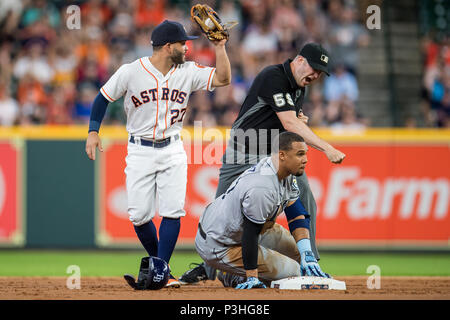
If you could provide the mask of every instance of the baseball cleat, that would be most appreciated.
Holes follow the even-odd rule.
[[[172,274],[170,274],[168,282],[165,286],[167,288],[178,288],[182,285],[181,284]]]
[[[227,287],[236,288],[238,284],[244,283],[246,281],[246,277],[241,276],[225,272],[219,271],[217,276],[218,280],[222,283],[224,287]]]
[[[204,263],[199,264],[195,263],[191,263],[189,267],[191,268],[191,269],[187,271],[179,278],[179,282],[184,285],[189,284],[193,284],[203,280],[208,280],[208,277],[205,270]],[[192,268],[192,265],[196,265],[196,267]]]

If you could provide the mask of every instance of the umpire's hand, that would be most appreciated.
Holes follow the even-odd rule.
[[[309,117],[303,114],[303,112],[300,112],[298,116],[298,120],[299,119],[306,124],[308,123]]]
[[[330,146],[330,148],[324,151],[327,157],[332,163],[339,164],[343,161],[346,155],[342,152]]]
[[[92,131],[88,133],[88,137],[86,143],[86,152],[89,159],[94,160],[95,160],[96,150],[97,146],[102,153],[103,149],[102,145],[101,140],[97,132],[93,131]]]

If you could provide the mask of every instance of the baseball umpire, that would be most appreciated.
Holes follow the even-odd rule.
[[[272,149],[272,156],[261,159],[259,163],[248,169],[237,178],[226,191],[207,207],[201,216],[195,241],[197,251],[207,264],[222,271],[220,275],[225,286],[230,286],[240,289],[263,288],[274,280],[303,275],[322,277],[330,277],[322,271],[313,254],[309,238],[310,217],[299,198],[300,192],[297,183],[297,177],[303,175],[307,160],[307,147],[302,137],[293,132],[282,132],[274,143],[280,145]],[[276,218],[284,210],[289,226],[289,231],[275,222]]]
[[[91,113],[88,138],[86,144],[86,153],[91,160],[95,160],[96,147],[103,151],[98,132],[109,102],[113,102],[124,95],[124,108],[127,115],[126,127],[129,134],[128,141],[125,173],[128,204],[128,214],[140,241],[149,255],[160,258],[168,263],[175,247],[180,228],[180,217],[185,216],[184,208],[187,178],[187,158],[180,135],[190,93],[199,90],[212,90],[216,87],[228,85],[231,80],[231,67],[225,48],[226,39],[219,41],[212,41],[215,47],[216,68],[199,65],[192,61],[184,61],[187,50],[186,41],[198,38],[187,34],[181,23],[165,20],[152,31],[151,40],[154,54],[150,57],[143,57],[120,67],[100,90],[94,101]],[[163,217],[159,230],[159,240],[152,220],[155,214],[156,196],[159,196],[159,215]],[[179,283],[172,275],[167,285],[179,287]]]
[[[283,131],[289,131],[294,132],[302,136],[308,145],[323,152],[331,162],[337,164],[343,161],[345,154],[335,148],[317,136],[307,125],[308,118],[303,114],[302,109],[306,87],[318,79],[322,73],[328,74],[329,53],[320,45],[315,43],[307,43],[293,60],[289,59],[282,64],[269,66],[262,70],[256,77],[241,108],[240,112],[232,127],[231,136],[222,160],[216,198],[223,194],[234,180],[244,171],[271,153],[271,142],[273,137]],[[312,250],[317,260],[321,259],[315,243],[316,225],[316,204],[308,182],[307,175],[303,174],[297,180],[300,191],[300,201],[310,216],[310,233]],[[202,263],[184,273],[180,278],[181,283],[189,284],[208,279],[215,279],[217,270]]]

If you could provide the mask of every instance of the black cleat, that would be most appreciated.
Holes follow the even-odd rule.
[[[187,271],[179,278],[179,282],[184,285],[189,284],[193,284],[203,280],[208,280],[208,277],[205,270],[204,263],[199,264],[197,263],[191,263],[189,267],[191,268],[191,269]],[[197,267],[192,267],[194,265]]]
[[[241,276],[225,272],[219,271],[217,276],[218,280],[222,283],[224,287],[228,287],[235,288],[237,285],[246,281],[246,277]]]

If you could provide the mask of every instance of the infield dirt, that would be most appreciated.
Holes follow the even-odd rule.
[[[435,300],[439,299],[450,300],[450,277],[382,277],[380,289],[367,289],[367,277],[362,276],[354,277],[337,277],[336,280],[342,280],[346,282],[347,290],[343,291],[321,290],[289,290],[269,289],[237,290],[230,288],[224,288],[219,281],[208,281],[193,285],[164,289],[157,291],[135,291],[128,286],[122,277],[81,277],[81,289],[68,289],[66,285],[67,278],[63,277],[0,277],[0,299],[5,300],[99,300],[227,300],[317,300],[326,299],[363,300],[394,299],[411,300],[418,299],[425,300],[430,299]]]

